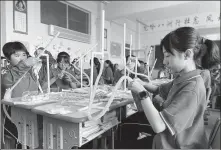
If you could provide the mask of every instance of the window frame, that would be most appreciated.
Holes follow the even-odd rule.
[[[64,28],[65,27],[60,27],[68,30],[69,30],[81,33],[82,34],[91,35],[91,12],[78,6],[71,3],[65,0],[63,1],[55,0],[58,2],[62,3],[66,5],[66,27]],[[69,29],[69,24],[68,11],[69,7],[71,7],[79,10],[88,14],[88,33],[85,33],[81,32],[71,29]],[[45,23],[44,23],[40,22],[43,24],[50,25]],[[55,26],[57,25],[51,24]],[[41,1],[40,2],[41,4]],[[42,18],[41,19],[42,21]]]

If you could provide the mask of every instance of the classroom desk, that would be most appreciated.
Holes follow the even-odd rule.
[[[20,143],[22,143],[24,150],[26,147],[26,145],[33,149],[39,147],[37,114],[43,115],[43,147],[47,149],[53,148],[60,149],[69,149],[73,147],[80,147],[90,141],[94,139],[112,128],[120,123],[121,119],[127,117],[127,109],[126,105],[133,103],[132,97],[130,100],[126,100],[114,101],[110,107],[108,112],[116,111],[116,115],[118,119],[111,122],[100,127],[103,129],[91,136],[87,140],[83,140],[81,133],[83,129],[82,124],[88,120],[86,112],[78,112],[77,110],[80,106],[61,106],[59,102],[51,101],[43,103],[30,104],[20,103],[18,99],[13,99],[16,101],[8,101],[2,100],[2,103],[11,106],[11,117],[13,122],[16,126],[18,130],[18,139]],[[71,111],[71,113],[65,114],[52,114],[48,113],[48,108],[52,108],[54,107],[65,108],[69,108]],[[95,115],[99,112],[96,109],[92,109],[92,114]],[[105,105],[105,101],[104,103],[101,105]]]
[[[120,123],[121,119],[125,118],[126,116],[126,105],[129,104],[133,103],[133,102],[132,98],[131,100],[123,100],[119,102],[113,102],[109,109],[109,111],[101,118],[105,118],[105,115],[107,115],[111,113],[116,113],[117,120],[113,120],[99,126],[99,131],[92,133],[86,138],[83,137],[84,132],[84,128],[83,125],[88,119],[87,114],[87,110],[85,111],[78,111],[76,110],[81,107],[77,106],[64,106],[59,103],[53,103],[40,106],[33,108],[32,111],[37,114],[43,115],[43,148],[46,149],[69,149],[73,147],[80,147],[85,144],[92,140],[101,135],[112,128]],[[50,108],[56,108],[65,110],[72,111],[66,114],[50,114]],[[92,109],[92,116],[95,115],[100,112],[100,110]],[[106,104],[104,103],[100,105],[103,106]]]
[[[25,149],[27,145],[31,148],[33,149],[38,147],[39,143],[38,136],[38,132],[37,115],[31,111],[32,108],[42,105],[55,102],[56,101],[50,101],[38,103],[23,103],[21,102],[21,98],[13,98],[9,101],[10,100],[2,100],[2,104],[8,105],[11,106],[11,116],[12,122],[16,125],[18,132],[18,140],[21,144],[22,142],[22,148]]]

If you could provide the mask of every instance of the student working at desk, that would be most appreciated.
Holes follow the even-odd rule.
[[[68,89],[72,88],[73,89],[81,86],[68,74],[64,72],[66,72],[70,73],[73,76],[75,76],[74,72],[69,68],[71,68],[70,61],[70,55],[68,53],[64,52],[60,52],[57,57],[57,62],[58,66],[55,72],[60,76],[56,77],[53,78],[54,84],[50,85],[53,87],[51,88],[56,88],[60,89],[57,91],[62,91],[62,89]]]
[[[6,89],[11,88],[24,73],[28,70],[30,70],[16,87],[12,90],[11,97],[13,98],[22,96],[23,92],[28,91],[37,91],[38,89],[38,85],[36,81],[36,77],[34,74],[32,69],[31,69],[29,69],[41,60],[30,56],[26,48],[22,43],[18,42],[7,42],[3,47],[3,53],[10,63],[9,68],[6,73],[2,76],[2,84],[1,82],[2,90],[2,97],[0,98],[3,98]],[[17,137],[17,130],[14,124],[10,122],[7,118],[5,121],[5,127],[7,127],[7,131],[11,132],[13,134]],[[8,132],[5,133],[10,135]],[[10,108],[8,111],[10,112]]]
[[[200,74],[200,70],[196,69],[196,63],[195,61],[202,51],[199,45],[203,44],[201,38],[193,27],[181,27],[165,36],[161,43],[164,56],[164,64],[177,76],[173,81],[158,87],[151,85],[151,83],[146,83],[138,79],[135,80],[129,84],[129,89],[133,92],[138,93],[146,116],[152,127],[155,132],[158,133],[154,138],[153,147],[158,149],[182,148],[192,149],[203,148],[208,148],[208,143],[205,132],[203,117],[204,112],[206,108],[206,92],[204,82]],[[165,100],[163,104],[163,109],[159,112],[153,105],[148,92],[147,91],[154,93],[159,93]],[[217,60],[219,53],[214,49],[209,49],[209,47],[202,57],[207,57],[208,63],[211,63]]]
[[[46,71],[46,64],[44,58],[40,57],[40,58],[31,57],[26,47],[20,42],[9,42],[4,45],[2,49],[3,53],[10,63],[10,64],[7,71],[2,77],[2,84],[1,82],[2,89],[1,87],[2,97],[0,98],[3,98],[4,94],[7,89],[12,87],[22,76],[27,70],[28,72],[24,77],[12,91],[11,96],[11,98],[22,97],[22,94],[27,91],[38,91],[38,87],[39,83],[41,85],[43,90],[46,89],[47,85],[47,79],[45,79],[45,76],[47,76]],[[17,138],[17,130],[13,123],[7,119],[5,121],[5,127],[7,127],[9,131],[11,131]],[[37,77],[35,73],[34,74],[33,66],[40,62],[42,62],[42,65],[39,71],[39,80],[38,82]],[[44,48],[40,48],[36,51],[35,55],[37,56],[43,49]],[[53,63],[53,59],[51,55],[49,55],[49,64]],[[52,73],[50,77],[53,77]],[[9,110],[8,109],[10,115],[10,108]]]

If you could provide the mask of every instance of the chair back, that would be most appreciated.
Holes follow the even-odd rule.
[[[217,118],[216,123],[215,123],[213,128],[210,134],[209,141],[209,147],[213,149],[220,149],[220,131],[221,119],[219,118]]]

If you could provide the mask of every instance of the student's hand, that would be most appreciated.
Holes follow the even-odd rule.
[[[143,91],[147,91],[146,90],[139,82],[133,81],[128,84],[128,89],[137,94]]]
[[[62,70],[61,72],[57,74],[57,76],[60,80],[61,79],[64,77],[64,72]]]
[[[33,66],[38,63],[41,62],[41,59],[33,57],[30,57],[25,60],[24,61],[27,66]]]
[[[70,76],[66,74],[64,74],[63,78],[65,82],[70,83],[72,82],[72,80]]]

